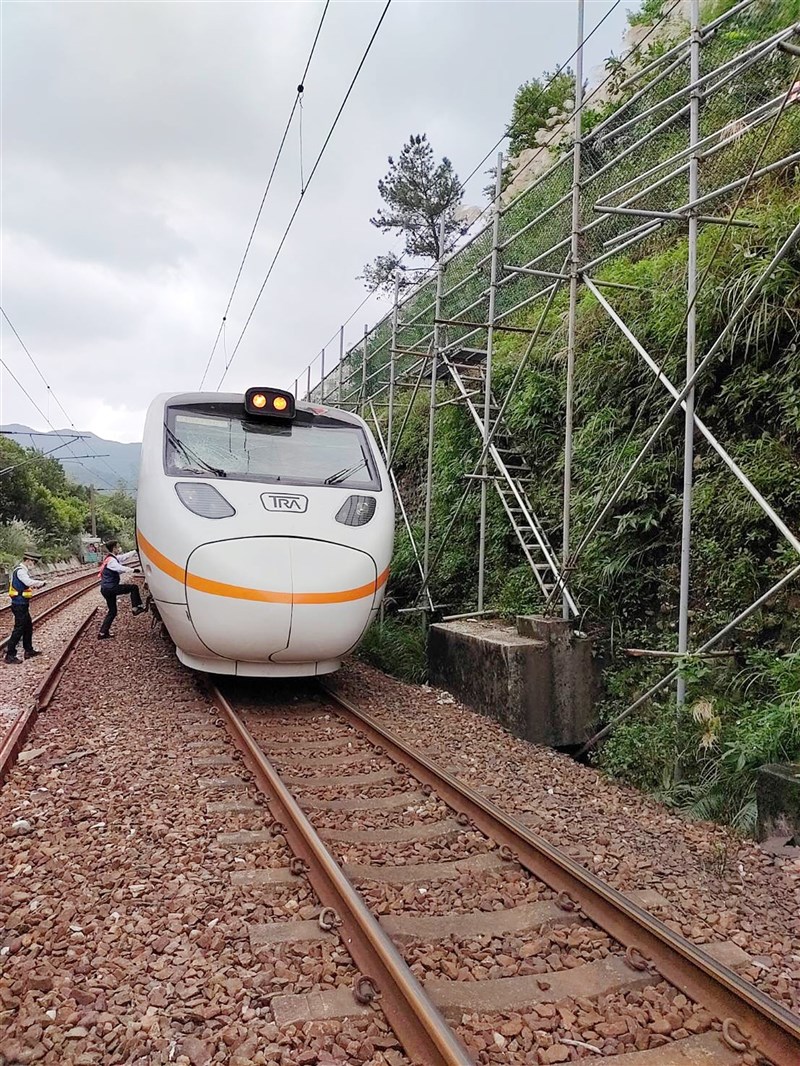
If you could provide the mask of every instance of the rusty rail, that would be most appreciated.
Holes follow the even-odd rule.
[[[380,745],[393,760],[406,766],[414,778],[431,786],[452,809],[466,814],[477,828],[499,844],[510,848],[523,866],[557,892],[568,894],[586,915],[618,941],[642,955],[661,975],[694,1001],[700,1003],[723,1021],[723,1035],[728,1030],[744,1037],[745,1049],[752,1048],[779,1066],[796,1066],[800,1061],[800,1018],[688,941],[545,840],[535,835],[529,828],[413,748],[323,682],[321,688],[338,704],[340,716],[374,743]]]
[[[294,853],[303,860],[311,883],[323,904],[334,909],[342,924],[343,940],[363,974],[379,990],[382,1008],[410,1058],[421,1066],[472,1066],[473,1060],[424,991],[391,941],[347,878],[242,721],[219,690],[211,683],[212,699],[264,795],[271,812],[279,823]]]
[[[95,605],[78,626],[60,655],[43,680],[30,705],[20,711],[0,744],[0,786],[5,779],[25,741],[40,711],[46,710],[53,698],[62,678],[69,660],[81,636],[92,620],[98,609]]]

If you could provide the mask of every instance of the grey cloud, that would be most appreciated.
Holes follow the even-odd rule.
[[[66,405],[107,435],[113,409],[126,433],[157,391],[197,386],[213,342],[322,7],[321,3],[5,3],[3,19],[4,305]],[[437,152],[450,156],[463,178],[504,131],[517,85],[564,59],[574,47],[575,9],[573,3],[440,2],[395,0],[311,188],[225,384],[236,389],[255,380],[289,384],[365,295],[356,274],[389,243],[368,223],[378,204],[376,182],[410,132],[427,131]],[[306,178],[383,4],[335,2],[331,5],[307,83],[303,122]],[[239,334],[299,191],[298,129],[294,127],[207,383],[214,387]],[[616,11],[591,46],[588,68],[618,46],[625,13]],[[13,387],[6,385],[0,418],[39,425],[40,421]],[[36,397],[39,385],[5,332],[5,353]],[[373,299],[348,328],[349,343],[386,308]],[[479,203],[486,175],[476,174],[466,200]],[[586,6],[591,26],[612,4],[606,0]],[[104,369],[124,367],[124,384]]]

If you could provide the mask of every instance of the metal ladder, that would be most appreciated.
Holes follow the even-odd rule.
[[[558,560],[541,522],[535,513],[524,484],[533,480],[534,473],[527,461],[515,447],[505,422],[501,422],[494,435],[487,454],[494,464],[499,476],[493,478],[493,484],[546,602],[561,582]],[[458,355],[485,356],[484,352],[463,349],[460,353],[452,354],[442,351],[440,355],[479,431],[483,437],[483,399],[485,383],[484,366],[482,362],[458,363]],[[564,595],[572,616],[577,617],[581,611],[567,587],[563,585]],[[495,423],[501,408],[492,394],[490,400],[490,421]]]

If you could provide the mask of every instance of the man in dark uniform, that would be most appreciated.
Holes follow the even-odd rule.
[[[117,604],[118,597],[130,595],[133,616],[138,615],[145,611],[138,586],[133,583],[121,583],[122,574],[132,574],[133,570],[123,565],[138,556],[136,551],[118,554],[119,545],[117,541],[108,541],[105,546],[107,554],[100,568],[100,591],[108,606],[108,610],[98,633],[98,639],[107,639],[111,637],[110,628],[118,613]]]
[[[22,562],[11,571],[8,592],[11,602],[11,608],[14,619],[14,626],[6,650],[5,662],[11,664],[17,664],[21,661],[16,655],[18,643],[22,640],[25,660],[41,654],[32,645],[33,624],[30,614],[30,601],[33,589],[45,586],[46,582],[32,578],[30,571],[40,559],[39,555],[29,552],[24,555]]]

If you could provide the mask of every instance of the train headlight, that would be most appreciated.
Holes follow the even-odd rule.
[[[175,490],[182,504],[193,513],[209,519],[220,519],[232,516],[236,513],[235,509],[213,486],[200,482],[177,482],[175,486]]]
[[[376,499],[372,497],[353,495],[347,499],[335,516],[336,521],[349,526],[361,526],[367,524],[374,515],[376,507]]]

